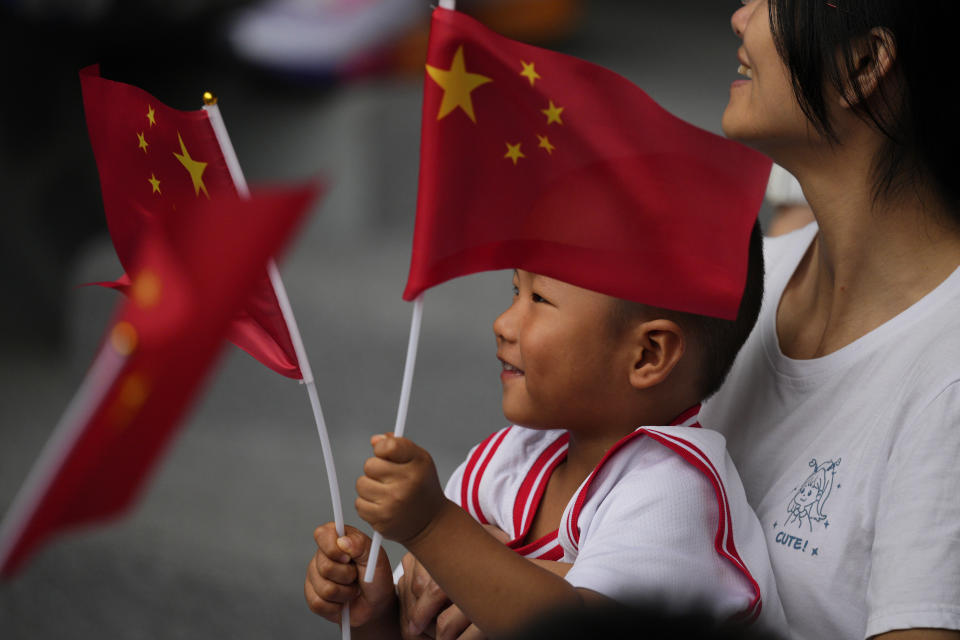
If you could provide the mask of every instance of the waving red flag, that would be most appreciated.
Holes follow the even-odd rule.
[[[506,39],[461,13],[437,8],[433,14],[423,104],[419,198],[410,272],[404,299],[413,300],[425,289],[457,276],[490,269],[523,268],[614,296],[660,307],[730,319],[736,316],[746,277],[749,236],[762,200],[771,162],[752,150],[679,120],[657,105],[647,94],[619,75],[581,60]]]
[[[195,201],[215,200],[236,195],[236,190],[206,111],[182,111],[170,108],[139,88],[100,77],[98,65],[93,65],[80,71],[87,125],[99,172],[108,228],[122,266],[129,271],[134,254],[151,218],[163,218]],[[231,341],[274,371],[295,379],[302,377],[289,333],[265,268],[245,304],[239,309],[228,334]],[[127,293],[131,281],[125,275],[113,283],[99,283]]]
[[[0,527],[0,575],[11,575],[46,538],[69,527],[118,515],[132,504],[222,347],[229,324],[259,281],[265,262],[280,249],[316,195],[312,187],[289,191],[262,192],[250,200],[228,197],[190,202],[159,220],[146,220],[140,248],[132,260],[130,294],[114,319],[92,368]]]

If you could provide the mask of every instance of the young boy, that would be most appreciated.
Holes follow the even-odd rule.
[[[704,607],[719,619],[761,620],[764,627],[786,629],[759,523],[749,508],[720,434],[697,428],[699,402],[718,388],[755,321],[762,296],[763,267],[759,228],[751,240],[748,280],[736,322],[654,308],[621,300],[523,270],[513,272],[514,302],[494,323],[503,392],[503,414],[515,425],[497,432],[475,448],[442,491],[431,456],[408,439],[384,435],[372,437],[373,453],[357,483],[359,515],[387,538],[400,542],[417,558],[454,603],[485,635],[499,637],[552,610],[615,600],[655,599],[673,607]],[[308,567],[305,592],[312,611],[338,622],[342,604],[349,602],[357,637],[399,637],[398,604],[387,559],[380,558],[373,584],[358,583],[367,560],[370,539],[355,529],[338,540],[331,524],[316,530],[318,550]],[[482,525],[493,525],[510,537],[506,546],[488,533]]]

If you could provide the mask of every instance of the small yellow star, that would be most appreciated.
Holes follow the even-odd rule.
[[[155,115],[155,111],[152,106],[153,105],[148,105],[148,109],[147,116],[149,123],[151,127],[156,124]]]
[[[541,77],[536,71],[533,62],[529,63],[522,61],[521,62],[523,69],[520,73],[520,75],[528,78],[530,83],[531,87],[533,87],[537,79],[541,79]]]
[[[182,154],[173,153],[190,175],[195,189],[195,193],[198,197],[201,189],[209,200],[209,194],[203,182],[202,175],[208,163],[197,161],[191,158],[178,131],[178,137]]]
[[[549,140],[547,136],[542,136],[538,134],[537,136],[539,140],[539,148],[543,148],[550,156],[552,153],[556,148]]]
[[[511,159],[514,165],[517,165],[518,159],[527,157],[521,152],[521,143],[517,143],[513,145],[509,143],[506,143],[507,149],[508,149],[504,157]]]
[[[142,308],[148,309],[156,306],[160,299],[162,287],[160,277],[153,271],[149,269],[145,269],[137,275],[132,284],[131,295],[132,299]]]
[[[553,101],[550,100],[548,109],[540,110],[547,116],[547,124],[555,123],[563,125],[561,115],[565,108],[554,105]]]
[[[152,173],[148,181],[152,186],[152,193],[161,193],[160,186],[160,181],[156,178],[154,174]]]
[[[426,64],[427,73],[443,89],[444,93],[438,114],[437,121],[442,119],[459,107],[476,124],[476,120],[471,97],[471,92],[482,85],[493,81],[489,78],[478,74],[467,72],[464,60],[463,45],[457,49],[449,70],[444,70]]]
[[[138,141],[138,147],[144,151],[144,153],[147,153],[147,149],[148,145],[147,141],[146,141],[143,133],[139,132],[137,133]]]

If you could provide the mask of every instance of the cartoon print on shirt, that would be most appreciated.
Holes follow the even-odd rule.
[[[797,520],[797,527],[802,528],[805,522],[808,529],[812,532],[814,522],[822,523],[827,527],[827,516],[823,509],[832,491],[837,468],[840,464],[841,459],[831,460],[818,464],[815,458],[810,460],[809,465],[814,469],[797,490],[787,506],[788,517],[785,526]]]

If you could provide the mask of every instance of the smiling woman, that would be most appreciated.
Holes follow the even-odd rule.
[[[960,638],[960,472],[955,464],[960,452],[960,195],[953,157],[960,135],[952,104],[942,98],[943,78],[953,76],[953,31],[960,20],[960,6],[953,0],[751,0],[733,14],[731,24],[741,42],[737,52],[741,78],[733,82],[723,120],[725,134],[763,151],[798,177],[817,223],[767,243],[767,292],[760,318],[721,391],[705,405],[703,424],[723,431],[764,528],[788,621],[795,638]]]

